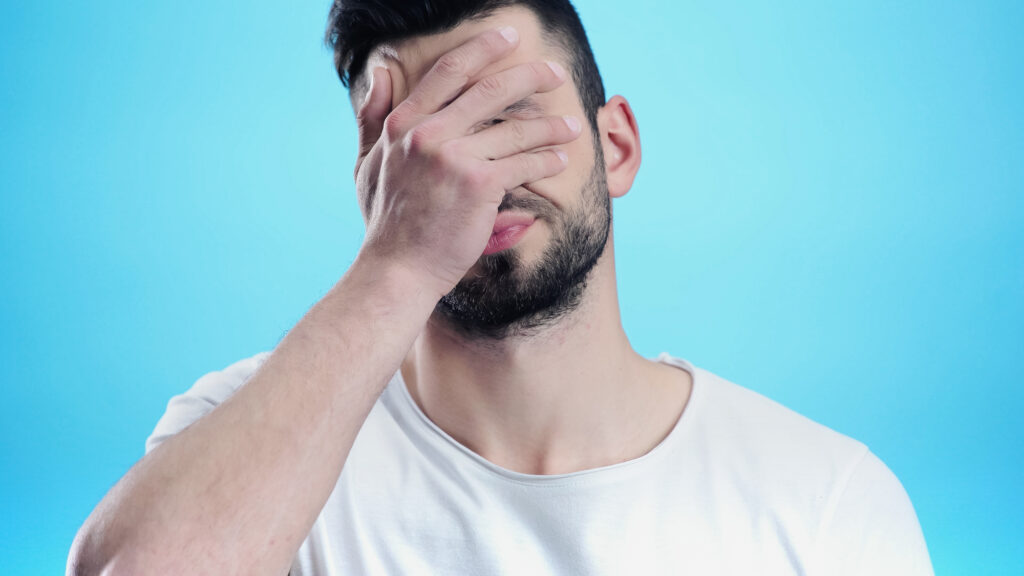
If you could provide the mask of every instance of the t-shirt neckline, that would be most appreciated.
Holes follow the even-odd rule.
[[[521,484],[549,486],[586,483],[617,479],[626,474],[637,472],[642,468],[652,466],[666,454],[672,451],[694,419],[694,412],[703,394],[704,383],[697,369],[688,361],[663,352],[654,360],[685,370],[690,374],[692,384],[690,394],[684,409],[668,434],[653,448],[641,456],[618,463],[560,474],[532,474],[515,471],[491,462],[456,440],[431,420],[420,408],[412,397],[399,369],[387,387],[390,394],[401,396],[402,400],[395,402],[396,407],[412,417],[398,419],[400,427],[405,421],[410,426],[418,426],[419,430],[406,430],[407,433],[419,433],[427,437],[433,436],[455,457],[468,460],[486,475]]]

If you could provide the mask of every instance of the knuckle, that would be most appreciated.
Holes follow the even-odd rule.
[[[477,190],[487,188],[492,185],[492,176],[489,170],[481,166],[468,169],[463,172],[461,180],[463,185],[471,190]]]
[[[512,122],[506,122],[508,134],[508,137],[514,144],[521,145],[526,141],[528,136],[526,128],[523,123],[514,121]]]
[[[507,89],[501,78],[495,75],[491,75],[484,78],[477,82],[476,87],[481,96],[487,99],[503,99],[507,93]]]
[[[397,109],[386,117],[383,124],[383,133],[389,141],[396,141],[401,139],[404,129],[404,124],[402,116]]]
[[[430,123],[422,123],[409,131],[405,138],[405,143],[407,151],[411,153],[420,154],[429,152],[434,149],[434,135],[435,131]]]
[[[437,73],[446,78],[457,78],[465,75],[468,67],[467,57],[460,51],[456,50],[445,54],[439,58],[435,66]]]
[[[464,162],[465,156],[459,146],[453,141],[447,141],[438,146],[437,151],[437,159],[442,168],[446,170],[455,170],[458,166]]]

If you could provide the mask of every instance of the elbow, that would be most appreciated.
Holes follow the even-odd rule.
[[[99,561],[96,554],[96,538],[88,531],[88,524],[80,528],[72,543],[67,560],[66,571],[66,576],[90,576],[103,574],[104,563]]]
[[[122,576],[139,573],[138,566],[132,567],[132,562],[122,553],[111,553],[108,546],[104,545],[96,534],[86,526],[79,531],[72,544],[68,556],[66,568],[66,576]]]
[[[66,568],[66,576],[90,576],[111,575],[112,573],[108,568],[109,563],[100,558],[94,543],[95,539],[83,528],[76,536],[73,542],[68,556]]]

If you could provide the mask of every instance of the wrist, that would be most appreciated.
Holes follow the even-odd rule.
[[[377,256],[362,250],[357,256],[342,281],[360,293],[367,302],[391,308],[399,308],[410,313],[419,311],[428,316],[445,292],[438,289],[433,278],[415,266],[404,263],[396,259]]]

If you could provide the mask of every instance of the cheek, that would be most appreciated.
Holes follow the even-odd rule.
[[[569,156],[569,164],[563,172],[541,182],[549,182],[559,196],[565,197],[566,195],[577,194],[581,186],[588,180],[593,168],[593,164],[596,160],[593,147],[594,143],[593,136],[588,126],[584,124],[583,133],[574,141],[561,146]]]
[[[565,170],[555,176],[543,179],[527,185],[529,189],[542,196],[557,206],[559,213],[572,209],[582,201],[583,189],[589,180],[595,156],[591,144],[592,140],[584,135],[575,141],[562,146],[569,156],[569,163]]]
[[[566,171],[574,175],[574,180],[582,181],[586,179],[593,170],[593,165],[597,158],[594,152],[595,138],[588,124],[584,120],[583,133],[576,140],[568,144],[566,148],[569,155],[570,161]]]

